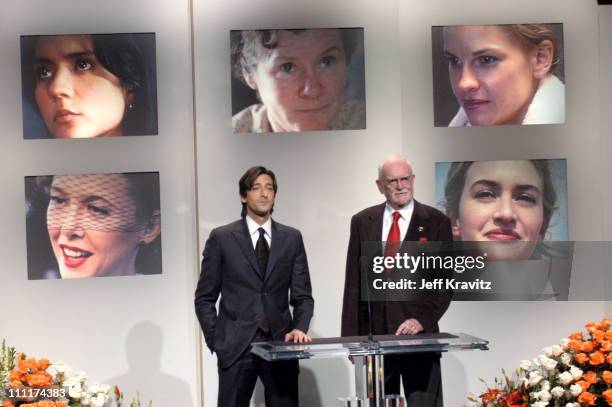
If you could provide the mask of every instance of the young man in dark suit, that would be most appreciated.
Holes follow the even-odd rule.
[[[253,341],[282,340],[286,342],[308,342],[312,339],[306,335],[314,307],[306,255],[301,235],[298,230],[278,223],[271,219],[277,188],[274,172],[260,166],[250,168],[239,181],[239,191],[242,204],[242,219],[213,230],[205,245],[200,276],[195,295],[195,308],[208,348],[217,354],[219,379],[218,406],[229,407],[248,406],[258,376],[264,383],[266,407],[298,406],[298,361],[267,362],[249,352]],[[215,304],[221,295],[218,312]],[[289,305],[293,306],[293,316],[290,312]]]
[[[367,302],[362,301],[360,288],[362,247],[363,242],[381,242],[422,241],[453,241],[450,219],[437,210],[414,200],[414,175],[410,164],[402,156],[389,156],[380,166],[376,183],[379,190],[386,197],[386,202],[366,209],[353,216],[348,249],[342,315],[342,336],[368,335],[370,325]],[[399,394],[401,377],[408,405],[415,407],[442,407],[442,395],[439,353],[422,353],[413,355],[386,356],[384,360],[385,370],[385,394]],[[372,302],[372,330],[375,335],[393,334],[398,335],[439,332],[438,321],[449,306],[451,296],[444,294],[417,301],[402,301]]]

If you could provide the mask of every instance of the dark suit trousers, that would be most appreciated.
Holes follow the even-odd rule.
[[[404,393],[408,407],[442,407],[442,385],[441,378],[440,359],[432,355],[424,354],[402,354],[404,355],[385,356],[384,360],[385,378],[385,394],[400,394],[400,375],[404,388]]]
[[[266,407],[298,407],[298,382],[299,366],[297,360],[268,362],[251,353],[250,345],[236,362],[227,368],[218,368],[219,380],[218,407],[248,407],[258,376],[262,381],[264,387]],[[272,339],[258,330],[253,341],[264,341]]]

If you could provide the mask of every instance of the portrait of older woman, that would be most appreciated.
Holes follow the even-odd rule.
[[[25,139],[56,138],[83,138],[152,135],[157,134],[157,112],[155,46],[155,33],[142,33],[138,34],[101,34],[21,36],[23,130]]]
[[[80,278],[161,273],[161,225],[159,185],[159,173],[112,173],[108,174],[85,174],[26,177],[26,215],[28,251],[28,267],[29,279],[54,278]]]
[[[565,122],[565,94],[563,62],[563,33],[562,24],[509,24],[505,25],[476,25],[432,27],[434,86],[434,126],[448,126],[452,127],[469,126],[546,124]]]
[[[232,31],[230,35],[233,78],[232,85],[232,124],[234,133],[296,132],[325,130],[362,129],[366,127],[363,37],[363,29],[355,28],[340,29],[301,29],[245,30]]]
[[[486,245],[494,260],[524,260],[532,258],[537,245],[542,241],[568,241],[567,226],[567,181],[565,160],[516,160],[514,161],[485,161],[442,163],[436,163],[436,195],[440,206],[451,220],[453,235],[456,240],[474,242],[497,242]]]

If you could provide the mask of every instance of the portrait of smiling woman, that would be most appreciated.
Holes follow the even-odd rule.
[[[232,92],[232,124],[234,133],[296,132],[324,130],[365,129],[365,88],[363,50],[363,29],[347,28],[343,29],[317,29],[237,30],[230,33],[232,69],[233,73]]]
[[[161,223],[158,173],[116,173],[112,174],[86,174],[26,177],[26,207],[28,263],[29,279],[52,278],[80,278],[161,273]]]
[[[135,34],[100,34],[25,36],[21,37],[23,125],[25,139],[50,138],[84,138],[147,135],[157,134],[157,111],[155,61],[155,34],[151,33]]]
[[[513,125],[565,123],[565,92],[563,66],[563,35],[562,24],[506,24],[502,25],[477,25],[432,27],[432,38],[434,73],[434,126],[448,126],[452,127],[469,126]]]
[[[486,245],[487,250],[491,255],[490,259],[501,260],[524,260],[532,258],[539,241],[567,241],[567,185],[565,160],[514,160],[510,161],[489,161],[436,163],[436,187],[438,201],[451,220],[453,235],[456,240],[472,242],[492,242]]]

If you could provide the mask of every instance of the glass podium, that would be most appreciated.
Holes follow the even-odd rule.
[[[301,344],[287,343],[280,341],[256,342],[252,343],[252,353],[268,361],[323,358],[352,357],[355,363],[355,382],[356,396],[353,402],[339,405],[378,407],[396,405],[404,405],[400,397],[386,395],[384,388],[384,355],[426,352],[444,352],[466,350],[488,350],[488,341],[463,333],[436,333],[398,336],[392,335],[383,335],[313,339],[311,343]]]

